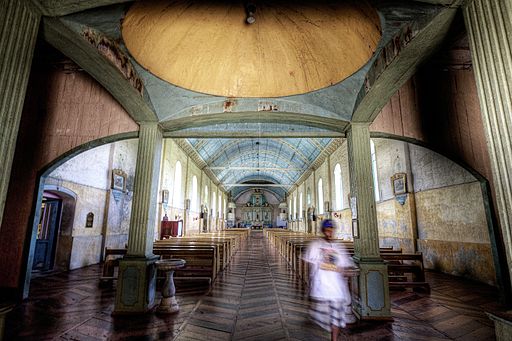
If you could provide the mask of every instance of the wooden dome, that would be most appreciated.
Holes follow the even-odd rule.
[[[127,13],[122,25],[123,39],[129,51],[140,64],[156,76],[175,85],[198,92],[229,97],[275,97],[306,93],[340,82],[361,68],[372,56],[381,37],[379,19],[376,11],[363,1],[330,2],[318,1],[280,1],[256,2],[255,24],[247,24],[245,20],[247,15],[243,2],[223,1],[149,1],[135,2]]]

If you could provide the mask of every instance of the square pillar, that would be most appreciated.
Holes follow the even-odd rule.
[[[370,142],[369,125],[365,123],[352,123],[347,133],[349,164],[350,178],[351,202],[353,214],[352,221],[353,227],[356,232],[354,236],[354,259],[360,270],[360,275],[352,278],[352,294],[354,311],[359,319],[370,319],[387,320],[391,319],[387,265],[381,260],[379,249],[379,241],[376,208],[373,187],[373,180]]]
[[[160,164],[162,149],[162,133],[156,122],[140,123],[139,139],[132,208],[132,213],[130,223],[127,255],[120,262],[114,314],[144,313],[152,309],[155,305],[156,279],[156,271],[155,262],[160,258],[153,254],[154,229],[158,197],[158,187]]]

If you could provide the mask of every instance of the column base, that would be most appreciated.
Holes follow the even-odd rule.
[[[389,289],[388,280],[387,265],[381,261],[372,261],[356,260],[360,269],[360,274],[352,278],[352,294],[353,310],[359,320],[382,320],[387,321],[392,320],[390,308]]]
[[[487,312],[488,317],[494,322],[496,340],[501,341],[512,340],[512,311],[507,311],[509,312],[493,313]]]
[[[155,263],[159,258],[159,256],[145,257],[133,257],[127,256],[120,261],[118,281],[117,285],[115,307],[113,313],[114,315],[129,314],[136,314],[149,312],[155,307],[156,281],[156,268]]]

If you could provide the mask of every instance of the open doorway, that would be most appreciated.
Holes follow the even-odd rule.
[[[52,269],[55,261],[55,253],[58,233],[60,228],[62,208],[62,200],[57,196],[50,193],[45,193],[41,206],[40,220],[37,229],[37,233],[32,270],[44,272]]]

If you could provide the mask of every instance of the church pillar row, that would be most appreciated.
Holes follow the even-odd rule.
[[[355,312],[360,319],[391,319],[387,266],[380,257],[376,205],[374,195],[370,143],[369,125],[365,123],[352,123],[347,133],[350,180],[352,219],[354,234],[354,243],[355,253],[354,258],[360,269],[360,276],[352,278],[352,287],[353,305]]]
[[[39,25],[40,15],[22,1],[0,0],[0,88],[2,92],[0,99],[0,227],[2,219],[10,177],[11,168],[15,150],[17,136],[34,50]]]
[[[485,134],[491,162],[498,213],[508,266],[502,266],[503,274],[507,272],[512,279],[512,171],[512,107],[512,35],[512,2],[505,0],[474,0],[463,11],[469,38],[475,72]],[[500,269],[499,264],[496,269],[498,277]]]
[[[120,262],[114,314],[131,313],[141,313],[149,311],[155,305],[156,275],[155,261],[159,258],[153,254],[154,230],[158,196],[158,186],[163,137],[157,122],[140,123],[136,169],[134,181],[134,191],[130,224],[127,255]]]

